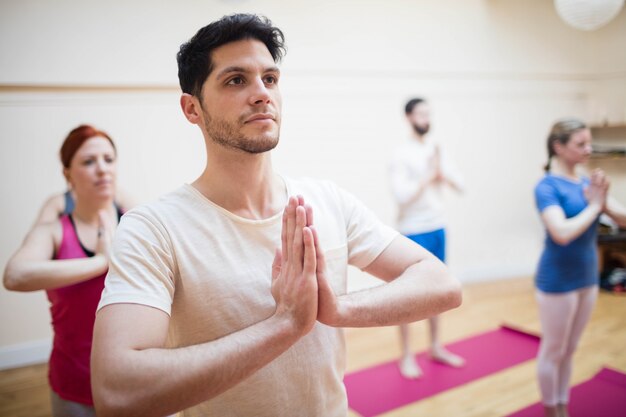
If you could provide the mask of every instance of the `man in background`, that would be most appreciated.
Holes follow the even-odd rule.
[[[400,233],[422,246],[445,263],[446,235],[445,231],[446,223],[443,198],[444,188],[450,188],[458,192],[462,191],[462,180],[454,168],[439,144],[435,143],[428,134],[430,129],[430,110],[426,100],[419,98],[409,100],[405,107],[405,114],[412,131],[410,139],[396,150],[390,165],[390,176],[392,189],[398,208],[398,220],[397,227]],[[440,341],[440,321],[438,316],[429,317],[430,339],[430,355],[433,360],[455,367],[464,366],[464,359],[443,348]],[[411,379],[418,378],[423,374],[410,348],[408,324],[400,324],[400,331],[402,355],[398,365],[404,377]]]

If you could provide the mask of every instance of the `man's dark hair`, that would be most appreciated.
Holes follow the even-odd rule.
[[[416,106],[421,103],[425,103],[426,102],[424,99],[420,98],[412,98],[414,99],[409,100],[405,106],[405,114],[408,115],[412,113],[414,108]]]
[[[187,42],[181,46],[177,56],[179,82],[183,92],[200,97],[202,86],[213,69],[213,63],[210,58],[213,50],[228,43],[246,39],[257,39],[265,44],[275,62],[279,62],[285,53],[284,36],[281,30],[273,26],[269,18],[252,14],[233,14],[211,23],[201,29]]]

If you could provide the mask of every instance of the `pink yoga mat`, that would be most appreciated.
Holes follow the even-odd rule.
[[[397,360],[346,375],[344,381],[347,390],[349,407],[364,417],[371,417],[417,401],[531,359],[536,356],[539,344],[539,337],[508,327],[504,326],[499,329],[480,334],[448,345],[447,349],[467,359],[464,368],[457,369],[431,361],[425,352],[416,356],[424,374],[419,380],[408,380],[402,377],[397,366]]]
[[[573,387],[570,393],[570,399],[569,412],[572,417],[622,417],[626,416],[626,374],[610,369],[604,368],[593,377],[587,381]],[[543,417],[543,407],[540,403],[536,403],[515,413],[508,417]]]

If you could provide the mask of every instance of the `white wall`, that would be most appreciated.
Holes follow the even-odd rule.
[[[286,34],[289,51],[283,65],[284,123],[279,147],[273,158],[278,169],[286,174],[331,178],[360,197],[390,225],[394,220],[394,208],[387,182],[386,164],[392,149],[409,135],[402,112],[404,102],[413,95],[427,96],[433,107],[433,135],[442,140],[467,178],[467,194],[449,197],[450,265],[464,281],[531,274],[541,247],[542,233],[533,205],[532,187],[542,173],[546,132],[554,119],[568,114],[586,118],[605,105],[615,121],[626,119],[626,47],[626,12],[600,31],[587,33],[568,28],[558,19],[550,0],[296,1],[261,0],[257,1],[60,1],[4,0],[0,5],[0,149],[0,173],[4,201],[1,207],[0,268],[21,242],[45,196],[65,188],[56,154],[64,136],[73,126],[86,121],[107,130],[116,140],[120,157],[120,184],[143,202],[196,177],[204,162],[202,136],[184,120],[179,110],[175,58],[178,46],[207,22],[233,11],[253,11],[268,15]],[[39,360],[49,344],[50,331],[45,294],[12,294],[0,288],[0,317],[11,318],[0,323],[0,367],[18,363],[20,350]],[[352,271],[356,286],[370,284],[361,274]]]

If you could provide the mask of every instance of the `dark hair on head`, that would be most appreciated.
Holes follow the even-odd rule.
[[[421,103],[425,103],[426,101],[425,99],[421,98],[413,98],[406,103],[405,108],[405,114],[408,115],[412,113],[414,108]]]
[[[211,55],[214,49],[231,42],[247,39],[257,39],[265,44],[275,62],[279,62],[286,52],[286,48],[284,44],[284,36],[281,30],[273,26],[271,21],[267,17],[251,14],[233,14],[211,23],[201,29],[187,42],[182,44],[177,54],[178,72],[179,81],[182,91],[200,98],[202,86],[213,69]]]
[[[556,154],[554,147],[555,143],[560,143],[565,146],[569,141],[573,133],[586,128],[585,123],[578,119],[574,118],[565,118],[559,120],[554,123],[550,131],[547,141],[548,160],[544,168],[546,172],[550,171],[552,156],[553,158]]]
[[[72,160],[75,154],[78,150],[88,139],[100,136],[109,140],[115,151],[116,151],[115,144],[109,135],[105,132],[97,129],[89,125],[80,125],[71,131],[66,138],[63,143],[60,150],[60,158],[62,163],[65,168],[69,168]]]

